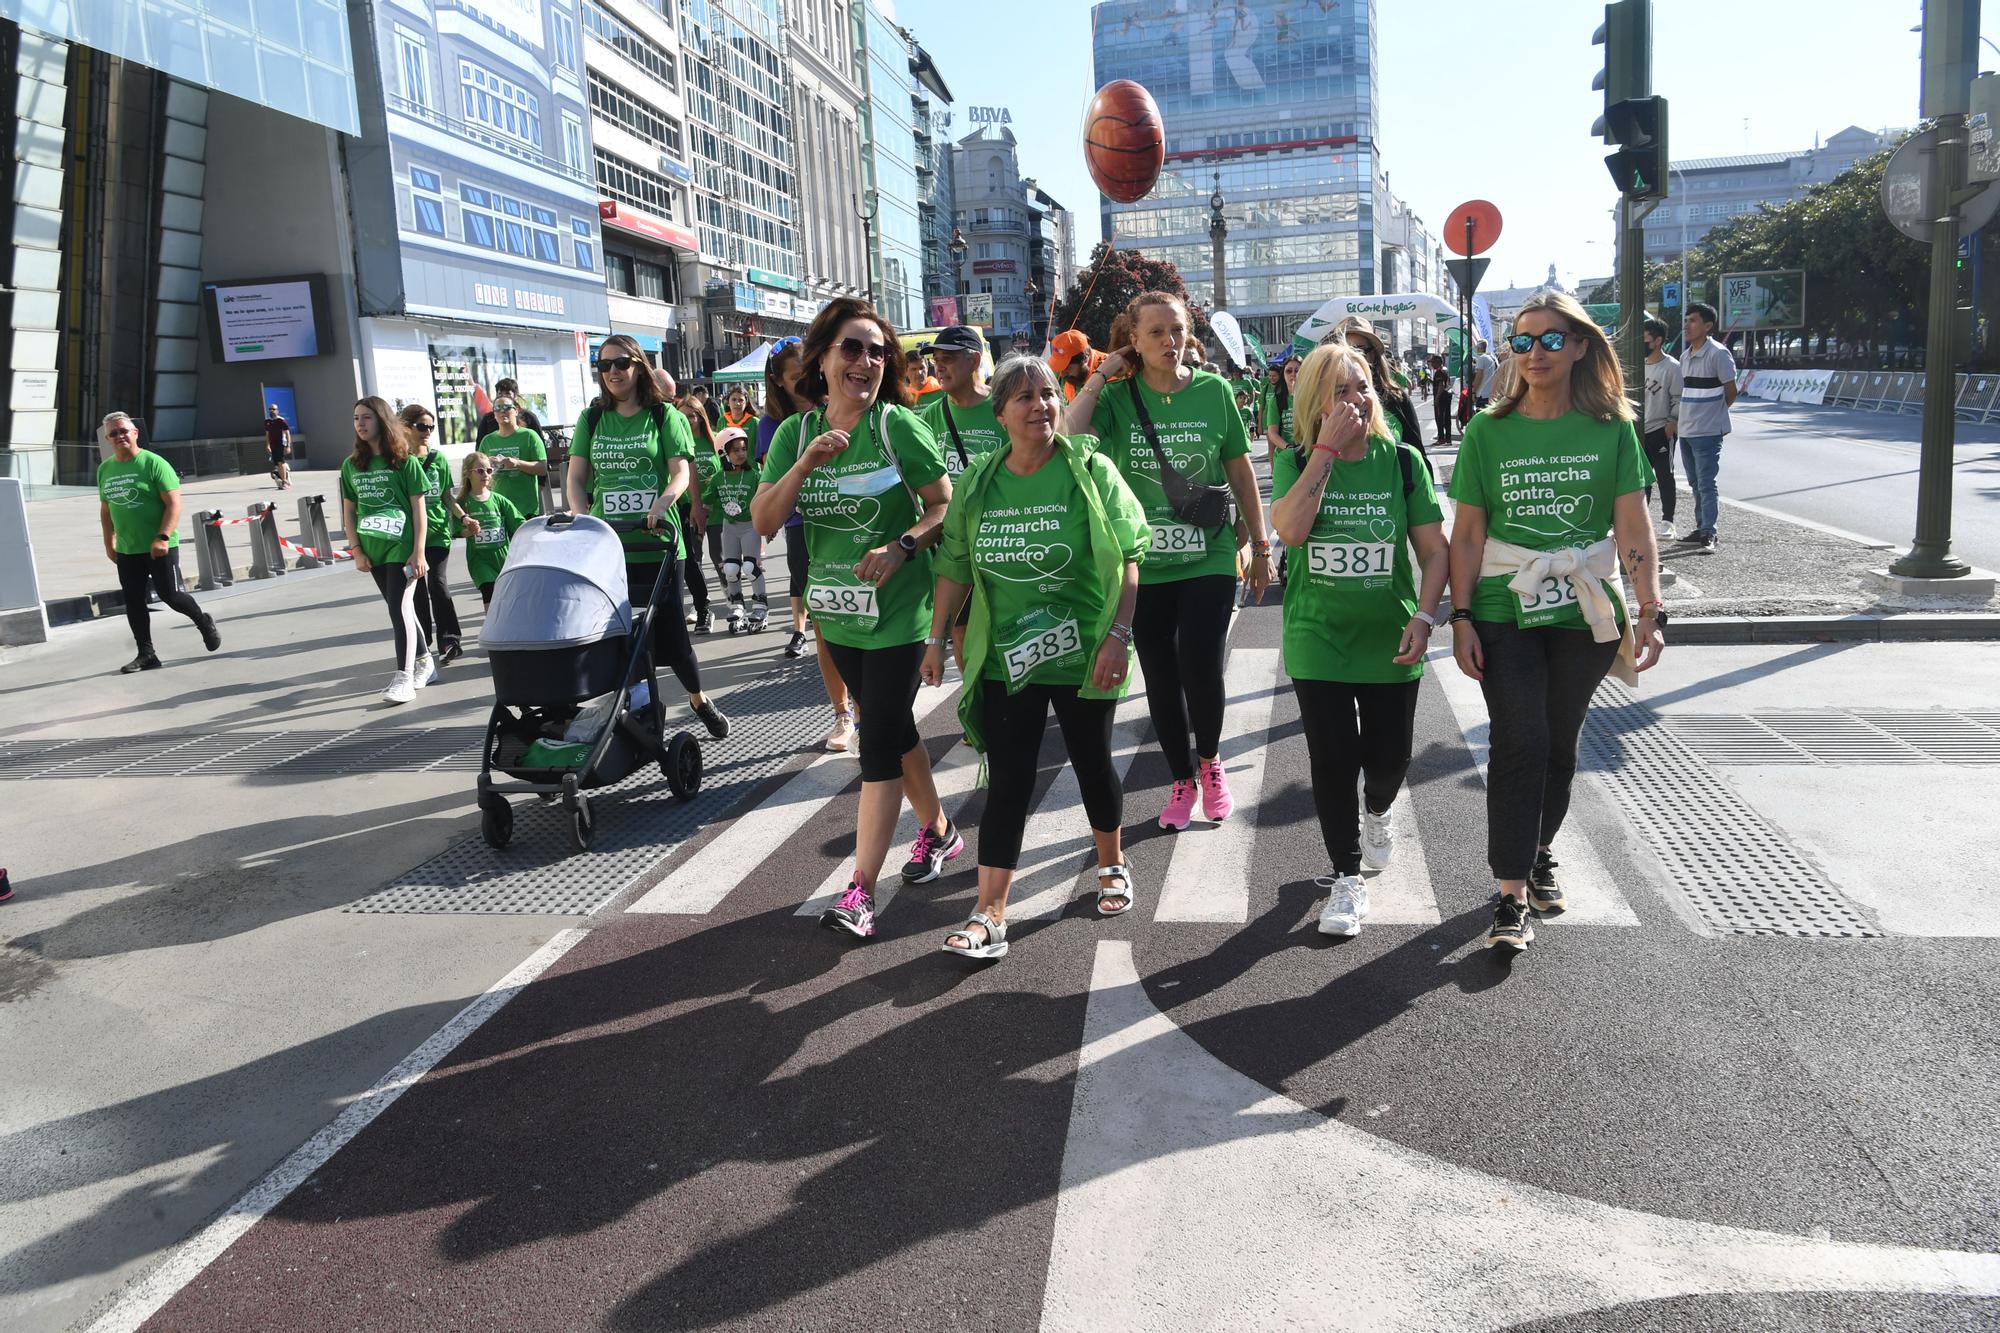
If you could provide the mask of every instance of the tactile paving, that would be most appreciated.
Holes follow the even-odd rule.
[[[1924,764],[2000,765],[2000,714],[1943,710],[1845,710],[1772,710],[1749,714],[1672,714],[1660,720],[1686,745],[1708,763],[1722,765],[1799,764],[1826,765]]]
[[[1838,938],[1874,937],[1883,933],[1827,876],[1731,789],[1683,739],[1619,683],[1605,681],[1587,718],[1581,746],[1584,763],[1599,773],[1613,797],[1705,925],[1721,934]]]

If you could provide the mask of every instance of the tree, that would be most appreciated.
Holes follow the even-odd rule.
[[[1057,304],[1050,334],[1074,327],[1085,333],[1094,348],[1105,351],[1115,350],[1108,346],[1111,325],[1137,295],[1147,291],[1167,291],[1188,304],[1187,289],[1176,266],[1169,261],[1150,259],[1135,249],[1113,249],[1100,241],[1069,290]],[[1206,345],[1210,326],[1204,311],[1191,307],[1192,336]]]

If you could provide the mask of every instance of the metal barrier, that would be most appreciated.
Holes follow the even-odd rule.
[[[325,496],[300,496],[298,503],[300,542],[287,539],[279,530],[276,503],[266,502],[251,503],[244,517],[228,518],[216,510],[194,511],[191,541],[197,556],[197,587],[203,591],[234,584],[234,569],[225,538],[225,529],[238,525],[249,526],[250,559],[246,571],[248,578],[263,580],[287,574],[287,551],[297,553],[296,568],[313,568],[353,558],[352,549],[336,550],[325,516]]]

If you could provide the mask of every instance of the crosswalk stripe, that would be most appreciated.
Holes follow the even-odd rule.
[[[1077,890],[1078,877],[1096,868],[1094,843],[1074,767],[1066,763],[1029,819],[1006,916],[1010,923],[1059,916]],[[1129,773],[1141,744],[1141,725],[1148,712],[1135,663],[1133,687],[1114,712],[1113,764],[1122,782]],[[1131,824],[1129,808],[1125,825]]]
[[[1561,867],[1561,882],[1569,899],[1568,909],[1545,924],[1583,923],[1637,926],[1639,919],[1587,837],[1570,822],[1554,838],[1550,851]],[[1465,738],[1484,783],[1487,779],[1490,744],[1490,723],[1481,687],[1457,668],[1450,648],[1437,648],[1428,654],[1429,675],[1437,681]]]
[[[933,773],[940,801],[949,816],[976,786],[980,758],[961,742],[955,744],[934,766]],[[888,857],[874,890],[876,912],[885,912],[902,884],[898,858],[917,835],[918,820],[905,801],[892,838]],[[812,895],[794,911],[796,916],[815,917],[834,904],[851,880],[851,861],[844,857],[826,876]]]
[[[746,810],[692,856],[668,872],[660,882],[625,910],[637,914],[702,914],[714,909],[737,884],[746,867],[756,864],[814,819],[830,801],[854,782],[858,774],[853,755],[827,754],[808,765],[752,810]],[[948,699],[956,701],[957,690],[947,686],[920,689],[913,711],[919,724]]]
[[[1363,872],[1369,887],[1369,910],[1366,920],[1369,924],[1432,925],[1442,920],[1421,841],[1413,798],[1407,785],[1399,790],[1391,808],[1395,842],[1391,864],[1379,873]]]
[[[1173,852],[1154,915],[1155,921],[1245,923],[1249,913],[1249,875],[1268,760],[1267,734],[1280,681],[1282,654],[1278,649],[1237,649],[1230,655],[1225,675],[1225,694],[1237,702],[1226,716],[1222,747],[1226,753],[1231,741],[1252,740],[1251,746],[1240,755],[1225,760],[1236,801],[1235,814],[1218,825],[1193,824],[1175,836]]]

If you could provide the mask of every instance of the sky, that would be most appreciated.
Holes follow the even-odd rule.
[[[1590,41],[1604,8],[1590,0],[1535,0],[1527,5],[1468,0],[1391,0],[1378,4],[1378,145],[1393,188],[1436,233],[1457,203],[1481,197],[1497,205],[1504,220],[1484,287],[1539,284],[1553,263],[1565,285],[1610,274],[1613,264],[1611,211],[1616,197],[1602,160],[1607,148],[1588,134],[1603,98],[1590,87],[1603,55]],[[1920,0],[1675,0],[1654,5],[1654,90],[1670,99],[1670,150],[1676,159],[1801,150],[1853,123],[1869,129],[1913,126],[1917,119]],[[899,20],[931,54],[955,98],[954,139],[972,133],[968,107],[1006,107],[1020,147],[1022,170],[1078,216],[1080,263],[1098,238],[1097,203],[1080,147],[1081,117],[1094,88],[1087,0],[894,0]],[[2000,41],[2000,2],[1983,10],[1985,35]],[[2000,68],[2000,55],[1986,47],[1987,68]]]

